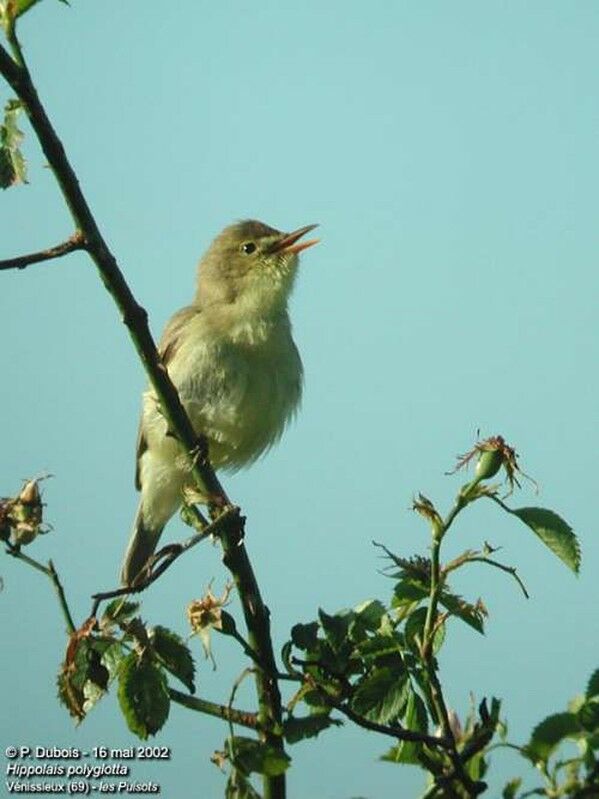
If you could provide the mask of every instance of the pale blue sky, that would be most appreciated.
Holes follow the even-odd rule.
[[[470,694],[502,697],[512,739],[521,742],[544,715],[562,709],[599,664],[597,493],[598,256],[599,8],[595,2],[315,2],[73,2],[71,8],[45,0],[22,21],[21,37],[39,88],[107,239],[157,335],[170,314],[190,299],[197,258],[225,223],[252,216],[284,230],[320,221],[322,244],[305,254],[291,311],[307,377],[302,412],[277,449],[250,470],[225,481],[248,517],[248,547],[272,615],[277,647],[283,644],[293,623],[390,593],[372,538],[405,555],[426,550],[426,530],[407,508],[418,490],[447,507],[460,480],[443,476],[456,454],[469,448],[477,431],[503,434],[522,454],[522,467],[541,482],[540,498],[526,485],[518,504],[543,504],[562,513],[579,533],[583,549],[582,573],[577,580],[516,521],[476,507],[448,539],[448,555],[489,541],[502,547],[502,560],[517,566],[532,595],[527,603],[504,575],[473,570],[454,583],[471,600],[482,594],[491,612],[485,639],[453,622],[440,663],[450,702],[463,715]],[[14,493],[22,478],[47,470],[56,476],[44,486],[48,518],[56,530],[36,545],[35,555],[56,560],[78,622],[89,612],[89,593],[113,585],[134,510],[133,461],[142,372],[110,299],[88,259],[80,255],[0,276],[2,363],[0,495]],[[4,648],[2,744],[127,745],[133,741],[109,696],[77,730],[55,700],[54,674],[63,654],[62,623],[49,586],[34,572],[2,559]],[[294,747],[289,793],[294,799],[416,796],[421,773],[375,761],[389,743],[375,735],[344,728]],[[30,131],[26,129],[31,184],[0,196],[0,258],[57,243],[72,232],[68,214]],[[225,781],[208,759],[228,732],[219,723],[176,708],[158,741],[173,747],[173,763],[152,769],[136,763],[134,777],[158,779],[166,796],[219,797]],[[219,592],[226,578],[215,549],[208,544],[194,551],[150,591],[143,618],[185,631],[184,607],[213,577]],[[226,640],[215,641],[216,674],[203,662],[197,641],[199,695],[226,703],[230,684],[245,664]],[[495,788],[524,769],[512,754],[497,754],[490,777]],[[250,707],[250,687],[239,703]]]

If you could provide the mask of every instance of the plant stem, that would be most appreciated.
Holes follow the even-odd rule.
[[[56,592],[67,627],[68,634],[75,632],[76,626],[74,622],[67,602],[65,593],[57,572],[51,559],[47,566],[36,560],[24,554],[20,549],[9,542],[5,541],[8,553],[16,559],[20,560],[49,578]]]
[[[277,669],[274,657],[270,629],[270,613],[262,600],[258,586],[243,540],[243,533],[239,534],[239,528],[243,529],[244,519],[240,516],[241,525],[233,519],[226,520],[231,529],[219,534],[224,554],[223,561],[233,576],[241,601],[245,620],[248,631],[248,643],[258,660],[255,675],[259,706],[258,722],[264,742],[283,753],[284,741],[282,734],[282,708],[281,697],[277,680]],[[285,774],[277,776],[263,776],[263,799],[284,799],[286,794]]]
[[[61,257],[73,251],[85,249],[85,243],[81,232],[76,232],[66,241],[42,251],[31,253],[13,258],[0,261],[0,270],[17,269],[21,270],[32,264],[42,262]]]
[[[440,565],[440,551],[442,541],[454,520],[467,503],[469,491],[475,487],[476,480],[460,491],[452,508],[441,526],[432,524],[431,566],[429,600],[423,631],[423,637],[421,645],[422,660],[426,671],[427,690],[426,694],[431,706],[432,714],[438,721],[444,738],[451,743],[448,754],[456,778],[466,791],[468,796],[476,796],[478,792],[473,782],[466,773],[457,748],[441,684],[437,675],[437,667],[434,651],[434,640],[436,629],[437,611],[440,594],[443,587],[443,578]],[[436,784],[430,795],[434,796],[438,788]],[[446,789],[452,789],[449,784]]]
[[[171,700],[189,709],[229,721],[236,724],[252,729],[256,729],[258,725],[258,719],[257,714],[232,708],[183,693],[170,687],[168,691]]]

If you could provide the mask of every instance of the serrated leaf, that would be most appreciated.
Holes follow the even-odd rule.
[[[318,714],[305,717],[300,717],[290,716],[284,721],[283,728],[285,739],[289,744],[293,744],[305,739],[315,737],[324,730],[332,726],[342,726],[343,722],[336,719],[331,719],[327,714]]]
[[[319,627],[318,622],[313,622],[306,624],[295,624],[291,631],[291,638],[294,645],[298,648],[305,651],[309,651],[313,649],[317,646],[318,638],[318,633]]]
[[[91,681],[87,681],[84,687],[84,709],[86,716],[94,706],[102,699],[106,692],[96,684]]]
[[[550,716],[543,720],[533,731],[530,741],[525,747],[527,754],[536,760],[546,762],[563,739],[579,737],[581,732],[577,717],[571,713],[558,713]]]
[[[73,718],[79,723],[84,719],[86,714],[84,689],[87,679],[87,675],[90,647],[88,640],[83,638],[77,640],[73,640],[69,645],[70,652],[68,664],[64,663],[57,679],[59,700],[64,704]]]
[[[109,603],[106,607],[102,616],[101,623],[120,623],[126,621],[136,614],[139,609],[140,604],[136,602],[126,601],[117,598]]]
[[[356,646],[355,651],[362,659],[367,666],[373,666],[379,661],[392,657],[397,657],[401,659],[401,648],[400,641],[396,635],[375,635],[361,642]]]
[[[420,602],[428,596],[429,591],[427,587],[420,583],[411,579],[405,579],[396,584],[394,591],[394,596],[393,605],[396,606],[402,604],[416,602]]]
[[[243,736],[236,736],[227,741],[227,751],[230,758],[237,768],[247,775],[251,773],[258,773],[270,776],[278,776],[284,773],[290,766],[291,758],[283,751],[255,739]]]
[[[357,684],[351,700],[352,709],[359,715],[374,722],[385,724],[399,716],[403,710],[407,700],[409,688],[407,673],[388,667],[383,667],[377,669],[360,680]]]
[[[521,519],[529,528],[533,530],[543,543],[574,572],[578,573],[581,559],[579,542],[572,529],[559,515],[548,509],[536,507],[528,507],[510,510],[510,513]]]
[[[157,626],[152,629],[151,636],[152,645],[167,670],[183,683],[191,693],[195,692],[194,676],[196,671],[191,652],[181,637],[174,632],[162,626]]]
[[[586,696],[589,697],[599,695],[599,669],[597,669],[592,675],[588,683],[586,691]]]
[[[120,706],[128,726],[130,730],[140,738],[145,739],[159,731],[165,723],[169,713],[170,703],[165,676],[161,669],[145,657],[140,658],[133,651],[123,662],[119,677],[118,697]]]
[[[425,704],[422,699],[412,688],[409,693],[403,718],[403,724],[407,730],[425,733],[428,731],[428,716]],[[419,742],[402,741],[391,749],[380,759],[390,762],[421,766],[419,755],[422,746]]]
[[[343,611],[333,615],[329,615],[321,609],[319,609],[319,619],[327,640],[334,651],[337,652],[348,640],[348,633],[350,624],[354,619],[354,614],[350,611]]]
[[[109,681],[113,680],[118,674],[122,663],[125,657],[121,644],[116,642],[106,649],[102,656],[102,662],[109,672]]]
[[[441,593],[439,599],[440,603],[454,616],[459,618],[478,632],[484,635],[484,619],[487,615],[486,609],[480,600],[474,604],[469,603],[460,596],[445,590]]]

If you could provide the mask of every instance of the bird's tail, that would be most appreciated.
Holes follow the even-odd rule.
[[[136,578],[154,552],[159,539],[164,527],[152,528],[144,524],[141,502],[140,504],[134,522],[132,531],[122,565],[120,578],[123,585],[133,585]]]

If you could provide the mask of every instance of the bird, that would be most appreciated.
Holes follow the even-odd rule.
[[[303,366],[293,338],[287,304],[298,273],[299,253],[320,241],[303,237],[318,226],[313,223],[286,233],[255,220],[243,220],[226,227],[213,241],[199,262],[196,291],[192,303],[176,312],[167,323],[157,349],[197,435],[203,435],[208,443],[209,460],[214,469],[232,472],[252,464],[278,441],[299,407],[303,385]],[[188,456],[170,431],[151,386],[143,395],[138,437],[135,484],[141,496],[121,569],[121,584],[133,587],[141,578],[168,521],[183,503],[185,487],[192,483]],[[194,501],[210,501],[200,486],[194,485]]]

